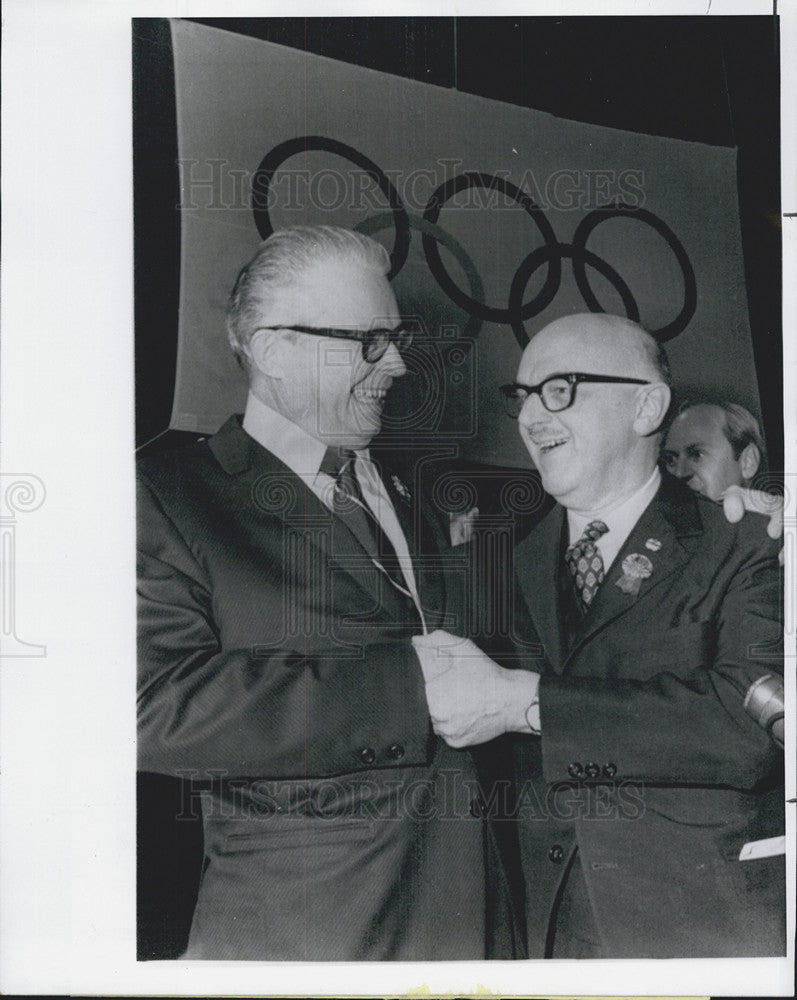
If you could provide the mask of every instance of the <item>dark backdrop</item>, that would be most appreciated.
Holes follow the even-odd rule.
[[[782,470],[781,277],[778,19],[772,17],[613,17],[605,18],[353,18],[191,19],[207,24],[371,68],[604,126],[738,148],[738,181],[741,227],[750,320],[765,429],[773,469]],[[160,19],[134,19],[134,134],[137,441],[140,446],[169,427],[175,367],[178,300],[179,231],[177,158],[173,72],[168,21]]]
[[[764,424],[773,470],[783,467],[778,19],[769,17],[505,18],[338,18],[196,19],[192,20],[389,73],[609,127],[738,148],[738,192],[749,313]],[[133,39],[136,382],[136,438],[140,447],[151,441],[157,447],[191,435],[168,432],[175,372],[179,286],[179,200],[173,67],[169,26],[164,19],[133,19]],[[139,782],[139,958],[175,958],[184,947],[201,864],[201,832],[196,821],[174,819],[185,806],[184,791],[173,779],[145,774]],[[480,497],[480,508],[490,510],[490,495]]]

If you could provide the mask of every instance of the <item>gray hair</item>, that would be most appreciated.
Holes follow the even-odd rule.
[[[276,294],[297,284],[301,276],[314,265],[333,258],[355,264],[383,276],[390,271],[390,258],[386,249],[372,238],[344,228],[321,225],[289,228],[277,231],[261,243],[252,259],[242,268],[233,287],[227,309],[226,324],[229,343],[240,364],[248,370],[246,348],[253,334],[262,324],[264,312]]]

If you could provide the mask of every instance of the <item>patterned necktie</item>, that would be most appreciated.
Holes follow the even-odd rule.
[[[594,542],[609,530],[604,522],[596,520],[589,523],[580,538],[565,551],[565,561],[572,575],[584,612],[588,609],[604,577],[604,567],[601,555]]]

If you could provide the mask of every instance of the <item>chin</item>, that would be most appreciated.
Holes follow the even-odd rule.
[[[548,494],[561,503],[574,488],[575,484],[565,481],[558,476],[547,474],[537,467],[540,472],[540,476],[543,488]]]
[[[363,447],[380,432],[382,424],[381,417],[381,408],[377,411],[373,408],[362,409],[349,413],[346,430],[351,439],[364,441]]]
[[[346,440],[345,447],[354,450],[359,450],[367,448],[373,439],[378,433],[380,428],[378,427],[372,430],[368,431],[359,428],[356,433],[352,433]]]

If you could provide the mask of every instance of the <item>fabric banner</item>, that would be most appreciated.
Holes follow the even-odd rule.
[[[598,127],[373,71],[177,19],[173,27],[181,189],[181,277],[178,364],[171,428],[209,433],[245,404],[246,382],[227,345],[223,311],[236,274],[265,236],[287,225],[323,223],[357,228],[381,241],[391,253],[393,285],[403,314],[421,318],[426,334],[406,357],[409,374],[394,384],[386,407],[384,432],[449,446],[453,457],[499,465],[526,466],[529,459],[501,405],[497,386],[514,379],[522,347],[544,325],[567,312],[604,311],[636,318],[667,346],[677,390],[725,395],[760,415],[747,310],[737,201],[736,150]]]

